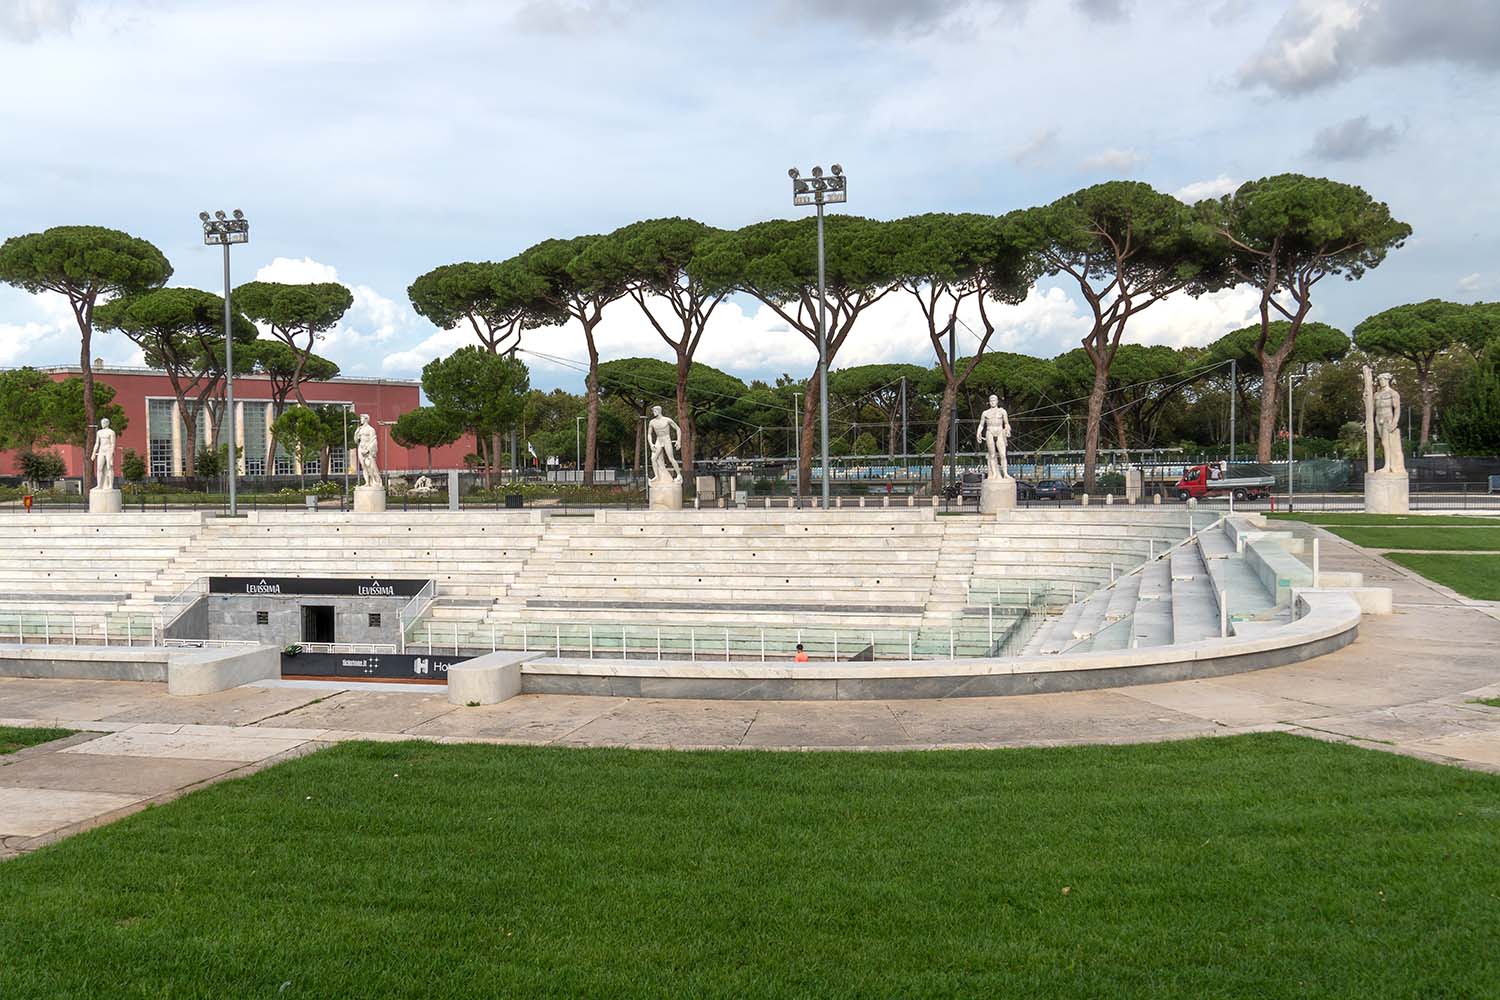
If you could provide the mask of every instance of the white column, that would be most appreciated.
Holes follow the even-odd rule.
[[[179,403],[175,399],[171,405],[171,437],[172,457],[171,474],[175,476],[182,476],[185,468],[182,449],[183,441],[183,428]]]

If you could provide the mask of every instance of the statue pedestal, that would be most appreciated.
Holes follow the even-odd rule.
[[[122,509],[122,492],[118,489],[96,488],[90,489],[88,497],[89,507],[89,514],[103,514],[120,513]]]
[[[386,491],[382,486],[369,485],[355,487],[352,510],[357,513],[377,513],[386,511]]]
[[[1003,510],[1015,509],[1017,502],[1017,488],[1015,479],[1007,477],[998,479],[987,478],[982,482],[980,498],[980,513],[985,514],[993,514]]]
[[[1141,469],[1132,466],[1125,471],[1125,498],[1129,504],[1139,502],[1143,494],[1143,474]]]
[[[1409,478],[1406,474],[1381,472],[1366,474],[1364,483],[1365,513],[1394,514],[1409,513]]]
[[[649,508],[653,510],[681,510],[683,506],[683,485],[681,481],[673,481],[669,479],[658,482],[651,482],[648,487],[649,501]]]

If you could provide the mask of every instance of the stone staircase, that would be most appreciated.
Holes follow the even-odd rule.
[[[1227,610],[1230,633],[1245,623],[1284,623],[1292,620],[1288,598],[1269,589],[1247,555],[1235,547],[1233,523],[1223,522],[1207,526],[1185,543],[1157,555],[1135,571],[1073,603],[1037,630],[1025,648],[1027,653],[1050,654],[1159,646],[1220,638],[1222,604]]]

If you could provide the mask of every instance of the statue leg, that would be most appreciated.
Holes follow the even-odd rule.
[[[1004,438],[997,438],[1000,473],[1003,478],[1008,478],[1008,465],[1006,444]]]

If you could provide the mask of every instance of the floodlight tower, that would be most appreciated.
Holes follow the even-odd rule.
[[[233,337],[231,300],[230,245],[249,243],[249,224],[241,210],[234,208],[231,219],[220,209],[211,218],[208,212],[200,212],[199,217],[203,227],[205,245],[221,245],[223,249],[224,291],[224,323],[226,398],[226,431],[228,439],[228,484],[229,516],[237,516],[237,482],[238,462],[234,396]]]
[[[824,509],[828,509],[830,492],[829,432],[827,378],[824,212],[825,204],[845,203],[847,199],[847,181],[841,166],[835,162],[830,169],[831,176],[825,177],[821,166],[813,166],[810,179],[802,179],[797,167],[787,171],[793,183],[794,205],[801,206],[812,204],[816,206],[819,307],[817,345],[819,361],[818,370],[822,472],[821,491]]]

